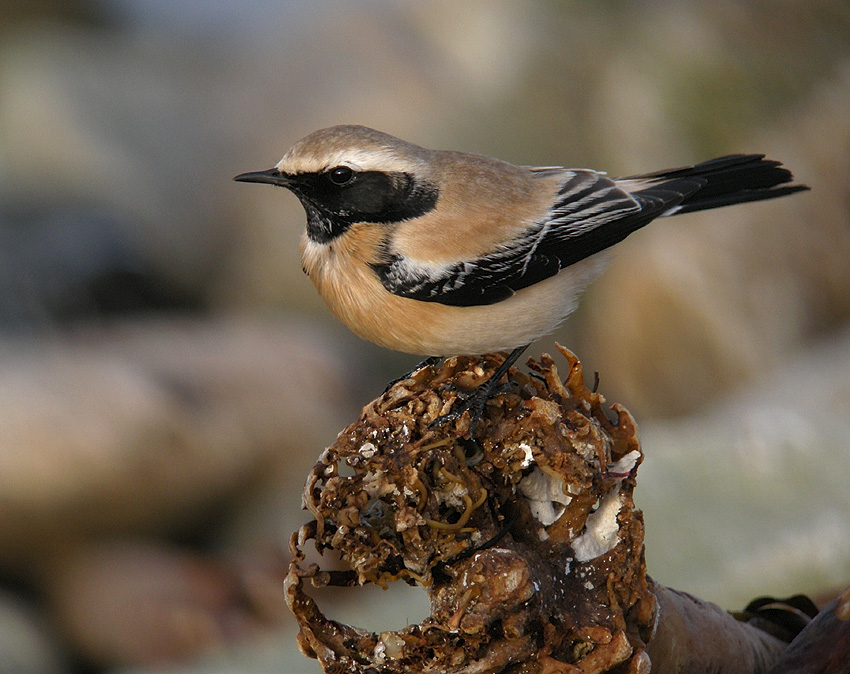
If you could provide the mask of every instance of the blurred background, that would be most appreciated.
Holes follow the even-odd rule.
[[[554,338],[577,353],[610,402],[621,402],[638,418],[646,454],[636,496],[646,518],[648,570],[658,581],[735,609],[761,594],[830,596],[850,580],[850,68],[850,6],[845,0],[577,2],[329,0],[2,0],[0,18],[0,673],[318,672],[318,664],[299,655],[281,590],[289,534],[308,518],[299,509],[302,480],[321,451],[385,384],[417,361],[360,342],[332,319],[299,267],[298,242],[305,219],[297,200],[285,191],[231,182],[237,172],[270,168],[293,142],[315,129],[339,123],[363,123],[425,146],[490,154],[516,163],[597,168],[616,176],[687,164],[731,152],[761,152],[785,162],[812,191],[785,199],[663,220],[625,240],[606,274],[589,288],[579,309]],[[322,604],[331,615],[377,630],[399,628],[428,614],[422,591],[406,588],[349,590]],[[528,352],[554,351],[548,338]]]

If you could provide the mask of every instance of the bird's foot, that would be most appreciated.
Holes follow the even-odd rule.
[[[466,412],[469,412],[470,420],[467,436],[474,442],[475,433],[484,411],[487,401],[491,398],[510,389],[512,385],[511,383],[502,384],[494,377],[484,382],[470,392],[459,392],[458,398],[449,411],[430,422],[426,429],[431,430],[457,420]]]
[[[434,419],[428,426],[428,431],[450,422],[455,421],[468,411],[470,416],[470,423],[467,433],[471,441],[475,442],[475,432],[480,421],[487,401],[492,397],[510,388],[511,384],[500,385],[500,381],[517,359],[525,350],[528,345],[516,348],[508,355],[492,376],[470,392],[461,393],[449,412]]]

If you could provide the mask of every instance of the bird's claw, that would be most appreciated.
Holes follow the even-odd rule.
[[[426,430],[433,430],[447,423],[457,421],[465,412],[469,411],[470,419],[468,434],[470,439],[474,439],[478,424],[482,417],[487,401],[492,397],[508,390],[512,387],[512,383],[498,384],[494,385],[489,381],[482,384],[470,392],[460,393],[458,398],[447,413],[439,416],[429,423]]]

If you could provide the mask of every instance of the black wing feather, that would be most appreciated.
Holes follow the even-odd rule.
[[[521,236],[481,259],[460,262],[435,269],[417,265],[387,251],[384,262],[372,266],[387,290],[402,297],[457,306],[487,305],[505,300],[517,291],[553,276],[561,270],[619,242],[657,217],[777,197],[807,189],[805,185],[786,185],[794,176],[778,162],[764,159],[764,155],[729,155],[695,165],[621,179],[621,185],[628,181],[628,191],[602,174],[587,170],[565,171],[565,180],[547,217],[531,226]],[[540,169],[551,174],[555,169]]]
[[[386,262],[373,266],[387,290],[403,297],[457,306],[493,304],[508,298],[517,291],[557,274],[561,269],[604,249],[621,240],[659,214],[670,205],[656,198],[637,199],[617,187],[613,180],[593,171],[575,171],[565,182],[548,217],[532,226],[520,237],[507,243],[491,254],[476,260],[459,262],[438,270],[418,268],[400,257],[390,254]],[[680,202],[683,196],[675,195]]]
[[[698,190],[684,199],[675,214],[691,212],[735,204],[774,198],[809,189],[806,185],[786,185],[793,180],[793,174],[778,161],[767,159],[761,154],[738,154],[717,158],[688,167],[660,171],[624,179],[652,179],[646,191],[650,192],[675,186],[682,180],[698,180],[703,183]]]

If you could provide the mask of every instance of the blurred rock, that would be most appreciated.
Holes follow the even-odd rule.
[[[290,491],[291,508],[297,507],[303,473],[297,470],[301,453],[306,467],[341,426],[342,410],[347,409],[347,367],[332,343],[308,327],[291,322],[223,316],[216,320],[167,319],[121,323],[79,331],[70,339],[0,343],[0,425],[4,430],[0,444],[0,502],[4,503],[0,542],[0,570],[37,577],[39,563],[97,539],[121,534],[192,535],[238,507],[240,501],[268,483]]]
[[[42,213],[0,218],[0,334],[22,334],[51,332],[81,320],[168,310],[198,311],[203,303],[198,295],[193,296],[179,284],[170,282],[150,261],[143,258],[129,233],[128,223],[119,222],[113,212],[81,209],[64,209]]]
[[[5,0],[0,7],[0,30],[13,30],[16,24],[34,19],[60,21],[69,21],[85,23],[102,23],[104,18],[102,9],[95,0]]]
[[[785,596],[801,593],[817,596],[846,586],[850,575],[850,491],[846,485],[850,467],[848,440],[850,435],[850,330],[785,362],[755,387],[734,395],[696,415],[669,422],[641,422],[642,445],[646,456],[636,492],[636,503],[644,510],[646,525],[646,553],[649,573],[659,582],[738,610],[758,595]]]
[[[847,60],[839,74],[772,130],[740,151],[760,151],[784,162],[813,191],[761,204],[740,206],[657,221],[619,246],[610,268],[590,289],[573,326],[576,348],[589,368],[600,369],[608,398],[625,403],[639,418],[684,414],[781,366],[787,357],[850,320],[850,153],[850,64]]]
[[[0,590],[0,656],[0,674],[64,674],[71,671],[62,655],[51,631],[39,615],[21,599],[4,590]]]
[[[118,668],[109,670],[110,674],[279,674],[318,674],[322,672],[315,662],[310,661],[301,654],[295,642],[296,633],[294,629],[287,633],[273,633],[241,645],[237,645],[203,657],[191,662],[177,663],[167,666]]]
[[[107,214],[112,239],[128,243],[136,259],[141,260],[167,282],[190,294],[200,294],[226,255],[230,223],[221,188],[230,180],[230,170],[221,171],[214,159],[223,153],[216,114],[198,114],[198,110],[215,111],[217,103],[209,98],[223,76],[219,68],[211,68],[213,55],[153,39],[141,40],[100,29],[49,26],[24,28],[4,40],[0,52],[0,128],[5,129],[0,157],[0,182],[3,208],[19,211],[48,212],[59,209],[87,209]],[[87,230],[77,232],[85,240]]]
[[[56,561],[45,576],[51,618],[78,656],[101,666],[132,665],[158,666],[193,659],[203,654],[253,639],[279,624],[286,610],[281,590],[286,566],[281,558],[276,562],[277,572],[261,560],[241,560],[240,564],[206,557],[161,544],[138,541],[116,541],[92,546]]]

